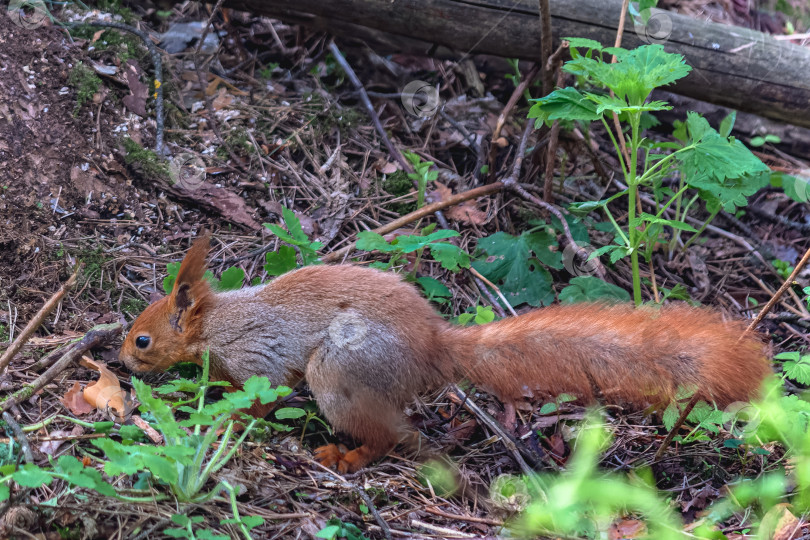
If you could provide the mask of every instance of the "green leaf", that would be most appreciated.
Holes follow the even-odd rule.
[[[723,137],[729,137],[733,128],[736,118],[736,111],[732,110],[721,122],[719,129],[719,134]]]
[[[294,407],[286,407],[278,410],[275,413],[276,418],[280,420],[289,419],[296,419],[302,417],[306,415],[306,411],[300,408]]]
[[[664,426],[667,431],[671,431],[675,423],[680,416],[680,412],[677,407],[674,403],[670,403],[662,415],[662,419]]]
[[[325,527],[315,534],[315,538],[322,538],[330,540],[336,538],[337,534],[340,530],[340,527],[335,525],[331,525]]]
[[[427,276],[423,276],[416,279],[417,283],[423,288],[428,299],[430,300],[438,298],[450,298],[452,295],[450,290],[441,282],[433,278]]]
[[[268,378],[264,376],[253,375],[244,383],[243,390],[250,400],[259,399],[262,404],[267,404],[276,401],[279,396],[279,390],[272,388]]]
[[[630,294],[625,290],[615,285],[606,282],[594,276],[579,276],[571,279],[568,286],[563,289],[558,297],[561,303],[593,302],[597,301],[608,300],[623,302],[630,302]]]
[[[518,238],[501,231],[478,241],[478,248],[484,251],[487,255],[486,259],[477,261],[471,264],[476,270],[495,283],[500,283],[500,289],[513,307],[526,303],[533,306],[546,305],[552,302],[554,296],[551,287],[551,275],[531,257],[532,252],[539,256],[550,257],[549,251],[548,234],[542,231],[533,233],[523,233]]]
[[[539,414],[544,415],[552,413],[557,411],[558,407],[557,403],[552,402],[548,402],[543,404],[539,410]]]
[[[245,275],[244,271],[238,267],[230,267],[223,272],[219,281],[218,291],[228,291],[241,289]]]
[[[278,276],[295,269],[297,265],[295,248],[282,244],[277,251],[266,253],[265,258],[266,263],[263,269],[271,276]]]
[[[11,475],[13,480],[21,486],[33,488],[40,487],[43,485],[49,485],[52,480],[52,476],[36,465],[31,463],[27,463]]]
[[[365,251],[374,251],[389,252],[394,251],[395,248],[380,235],[371,231],[362,231],[357,234],[356,248]]]
[[[449,243],[443,242],[430,243],[430,251],[433,258],[440,263],[442,267],[453,272],[457,272],[462,268],[470,268],[470,259],[469,254],[459,247]]]
[[[491,322],[495,319],[495,314],[491,306],[476,306],[476,315],[474,319],[475,323],[479,325],[486,324]]]
[[[251,529],[263,524],[266,521],[260,516],[241,516],[241,523],[249,529]]]
[[[542,98],[535,100],[528,114],[528,118],[536,118],[535,127],[540,127],[543,123],[550,124],[555,120],[582,120],[588,122],[597,120],[601,117],[596,111],[596,105],[589,99],[573,87],[554,90],[551,94]]]
[[[140,409],[151,414],[157,422],[158,428],[165,436],[172,437],[184,437],[185,433],[176,422],[170,407],[163,399],[153,397],[151,387],[137,378],[133,378],[132,383],[141,404]]]
[[[654,224],[660,224],[669,226],[676,229],[679,229],[691,232],[697,232],[697,229],[686,223],[681,221],[664,219],[645,212],[644,212],[629,225],[632,227],[637,227],[643,224],[644,222]]]
[[[171,293],[180,267],[181,263],[177,262],[172,262],[167,264],[167,275],[164,279],[162,284],[164,291],[167,295]]]
[[[136,441],[142,441],[146,439],[146,437],[142,429],[136,425],[123,425],[119,428],[118,433],[121,438],[125,440]]]

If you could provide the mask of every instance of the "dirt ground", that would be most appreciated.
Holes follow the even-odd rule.
[[[167,262],[177,262],[198,233],[214,231],[213,272],[238,264],[249,280],[262,277],[263,254],[279,245],[261,224],[279,222],[282,205],[294,209],[309,237],[322,241],[324,254],[345,247],[358,231],[374,228],[414,209],[413,193],[396,191],[390,179],[404,176],[386,150],[350,84],[327,54],[328,35],[235,12],[215,19],[223,34],[217,55],[203,75],[193,65],[193,48],[165,57],[166,139],[170,155],[190,154],[204,162],[207,184],[192,194],[168,181],[147,151],[155,146],[154,88],[140,89],[126,74],[128,67],[151,74],[150,58],[134,36],[122,44],[110,29],[94,28],[71,33],[48,24],[27,30],[15,24],[0,11],[0,347],[4,348],[81,262],[79,282],[0,378],[0,390],[11,391],[37,376],[27,368],[54,348],[102,323],[129,323],[161,293]],[[313,463],[311,449],[330,437],[323,430],[295,431],[250,441],[221,475],[240,487],[240,512],[266,518],[256,538],[300,538],[314,536],[332,516],[359,526],[371,539],[385,536],[357,490],[377,493],[374,503],[397,536],[483,538],[499,536],[516,506],[486,500],[495,477],[520,472],[511,453],[472,416],[450,414],[461,404],[457,394],[446,391],[422,398],[414,407],[410,420],[457,465],[460,493],[447,498],[424,485],[418,463],[402,452],[356,475],[338,477]],[[470,61],[484,93],[480,95],[448,61],[402,55],[383,57],[350,40],[337,40],[374,99],[375,110],[396,145],[431,159],[444,171],[438,179],[456,193],[479,185],[487,140],[514,87],[504,75],[510,68],[503,60],[481,57]],[[14,503],[18,514],[4,523],[23,538],[159,538],[176,509],[171,503],[124,504],[91,492],[70,491],[52,505],[55,489],[41,488]],[[752,270],[750,252],[731,236],[715,235],[694,250],[701,258],[658,259],[661,284],[682,283],[695,299],[745,318],[747,297],[765,303],[782,280],[774,268]],[[730,477],[755,472],[757,463],[742,464],[708,442],[683,448],[677,459],[656,464],[655,472],[689,520],[717,497]],[[772,257],[794,263],[806,246],[807,208],[768,188],[751,204],[784,220],[770,221],[753,212],[720,218],[718,225]],[[497,231],[514,232],[540,212],[515,196],[502,193],[477,204],[475,218],[449,218],[463,248],[472,253],[477,239]],[[616,437],[603,463],[618,470],[646,453],[664,436],[656,417],[611,409]],[[562,464],[570,450],[561,420],[583,418],[583,407],[565,404],[559,418],[542,420],[543,439],[529,411],[517,432],[529,448]],[[66,411],[60,400],[72,383],[93,380],[92,370],[75,366],[11,412],[23,426]],[[437,76],[453,123],[438,115],[427,122],[406,114],[394,95],[408,81]],[[433,262],[425,272],[447,284],[458,302],[441,307],[445,315],[457,317],[481,297],[472,277],[452,275]],[[70,435],[61,445],[34,444],[37,462],[62,453],[81,457],[88,446],[73,426],[57,419],[48,430]],[[596,175],[590,156],[569,139],[560,143],[577,158],[566,163],[576,191],[594,189]],[[167,18],[158,16],[159,8],[130,6],[146,26],[165,31],[169,20],[206,20],[208,11],[185,4]],[[777,351],[803,344],[808,338],[784,327],[792,312],[783,309],[764,323]],[[511,164],[523,127],[524,109],[503,129],[496,160],[504,169]],[[194,510],[221,534],[236,534],[217,520],[230,514],[224,502],[209,502]],[[124,381],[130,380],[114,345],[96,354]],[[540,178],[544,165],[536,154],[527,162],[527,184]],[[609,281],[627,288],[630,275],[626,265],[611,270]],[[716,18],[756,27],[753,18],[719,10]],[[484,394],[475,396],[492,415],[504,419],[500,405]],[[305,387],[288,399],[289,406],[307,403]],[[595,143],[597,154],[607,148],[604,137]],[[84,418],[91,421],[106,419],[98,411]],[[102,83],[94,88],[89,72]]]

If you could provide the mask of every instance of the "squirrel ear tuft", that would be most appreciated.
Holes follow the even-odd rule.
[[[195,241],[183,260],[177,275],[172,293],[176,298],[183,288],[187,294],[190,287],[202,280],[206,269],[206,258],[210,250],[210,237],[207,233],[195,240]]]

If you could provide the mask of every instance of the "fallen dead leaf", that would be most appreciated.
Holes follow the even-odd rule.
[[[40,452],[46,455],[54,455],[63,444],[70,441],[70,437],[76,437],[84,433],[84,427],[77,425],[75,425],[72,430],[57,430],[49,433],[47,436],[53,440],[46,440],[41,443],[39,448]]]
[[[80,383],[77,380],[59,401],[75,416],[82,416],[94,411],[96,409],[92,405],[85,400],[82,394]]]
[[[638,520],[622,520],[610,526],[608,538],[611,540],[634,539],[646,536],[647,529],[645,523]]]
[[[116,375],[111,372],[104,364],[96,362],[88,356],[83,356],[81,363],[83,366],[99,371],[100,375],[99,380],[93,383],[88,384],[83,392],[83,396],[86,401],[95,407],[103,411],[108,408],[116,413],[119,419],[123,419],[126,411],[125,406],[125,400],[126,396]]]
[[[762,519],[759,532],[759,537],[774,540],[790,540],[803,536],[800,520],[790,511],[790,505],[786,503],[782,503],[776,505],[766,512]]]
[[[451,207],[445,210],[445,215],[450,218],[467,224],[482,225],[486,223],[487,219],[487,214],[479,209],[474,201],[470,200]],[[451,188],[437,181],[433,183],[437,187],[433,192],[443,201],[449,199],[453,194]]]

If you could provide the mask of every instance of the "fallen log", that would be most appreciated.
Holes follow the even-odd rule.
[[[667,90],[690,97],[802,126],[810,127],[810,48],[798,46],[749,29],[705,22],[671,12],[654,9],[648,25],[636,24],[629,16],[622,46],[630,48],[649,43],[661,43],[668,51],[682,54],[693,69],[692,73]],[[541,33],[537,0],[225,0],[225,6],[333,31],[365,27],[454,49],[460,55],[479,53],[530,60],[538,60]],[[614,42],[622,3],[617,0],[551,0],[552,24],[557,44],[561,37],[587,37],[609,45]]]

